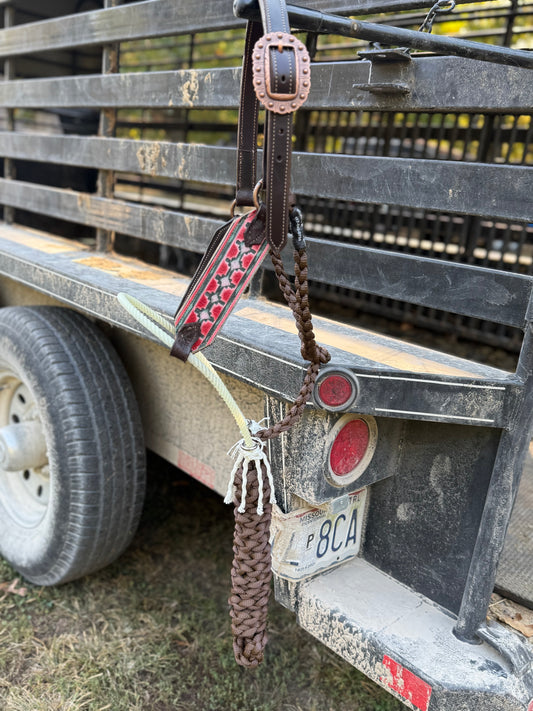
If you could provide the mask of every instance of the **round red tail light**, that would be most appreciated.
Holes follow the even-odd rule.
[[[316,382],[313,395],[316,403],[320,407],[330,411],[346,410],[354,401],[357,395],[358,391],[356,380],[352,374],[348,369],[340,368],[327,369],[322,372]]]
[[[330,451],[330,465],[334,474],[338,476],[345,476],[354,470],[363,458],[368,448],[369,436],[369,431],[367,423],[363,420],[359,419],[355,419],[349,421],[341,430],[336,437]]]
[[[346,415],[340,419],[332,430],[328,464],[330,481],[337,486],[345,486],[358,478],[367,467],[373,456],[377,441],[377,426],[374,418],[369,416],[355,415]]]

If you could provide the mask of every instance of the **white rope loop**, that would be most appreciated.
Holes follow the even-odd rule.
[[[260,517],[264,512],[263,491],[264,485],[262,464],[264,465],[270,488],[270,503],[276,503],[273,478],[269,461],[265,451],[265,442],[257,437],[252,437],[253,442],[253,446],[249,447],[244,440],[240,440],[229,450],[228,454],[234,458],[235,462],[231,473],[227,491],[224,502],[230,504],[234,501],[235,495],[235,475],[242,464],[242,478],[241,501],[237,510],[241,513],[245,513],[246,505],[248,471],[251,463],[254,463],[258,479],[258,498],[257,513]]]

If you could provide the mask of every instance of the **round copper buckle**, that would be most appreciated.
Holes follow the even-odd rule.
[[[256,43],[253,50],[253,80],[255,93],[260,103],[269,111],[280,114],[290,114],[299,108],[307,99],[310,88],[310,59],[309,54],[304,44],[291,34],[280,32],[271,32],[260,38]],[[296,75],[295,80],[295,91],[290,94],[277,94],[272,87],[270,52],[271,48],[281,52],[288,49],[294,53],[294,59]]]

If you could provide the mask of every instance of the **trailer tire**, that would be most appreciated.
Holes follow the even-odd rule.
[[[29,581],[39,585],[64,583],[100,569],[118,557],[130,543],[139,522],[145,491],[145,453],[140,416],[131,383],[112,345],[97,326],[83,316],[65,307],[9,307],[0,309],[0,554]],[[20,423],[32,435],[31,446],[22,445]],[[10,450],[8,446],[14,435],[18,445]]]

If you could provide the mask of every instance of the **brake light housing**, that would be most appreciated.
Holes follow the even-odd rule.
[[[358,479],[370,464],[377,446],[378,436],[378,429],[376,421],[372,416],[353,414],[346,414],[339,419],[329,434],[328,458],[327,463],[327,477],[331,484],[337,487],[345,487]]]

